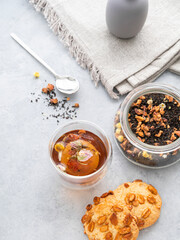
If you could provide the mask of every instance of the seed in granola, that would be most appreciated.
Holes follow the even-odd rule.
[[[124,235],[123,234],[123,239],[126,240],[130,240],[132,236],[132,232],[131,232],[129,233],[128,233]]]
[[[108,225],[104,225],[100,227],[100,231],[103,232],[104,232],[108,231],[109,227]]]
[[[118,232],[116,235],[115,240],[122,240],[122,235]]]
[[[120,229],[119,228],[119,233],[123,235],[131,232],[131,227],[127,226],[128,227],[124,227]]]
[[[112,208],[114,212],[122,212],[123,210],[123,208],[122,207],[114,206]]]
[[[127,214],[124,219],[123,222],[125,226],[129,226],[131,223],[133,218],[131,214]]]
[[[138,194],[137,197],[140,204],[144,204],[145,202],[145,198],[142,196],[144,195]]]
[[[148,217],[149,217],[150,213],[151,215],[151,211],[148,207],[147,209],[145,209],[142,213],[141,217],[145,219]]]
[[[139,228],[144,226],[145,222],[143,219],[139,218],[137,218],[136,223]]]
[[[84,215],[81,220],[81,221],[83,224],[86,223],[88,224],[91,220],[91,217],[88,215]]]
[[[106,233],[105,238],[105,240],[112,240],[113,238],[113,236],[111,232],[107,232],[109,233]]]
[[[99,218],[97,222],[100,226],[101,225],[107,220],[107,217],[106,216],[103,216],[99,217]]]
[[[90,222],[88,226],[88,230],[89,232],[93,232],[95,225],[96,224],[92,221],[93,222]]]
[[[156,199],[152,196],[148,196],[147,199],[148,202],[152,204],[155,204],[156,203]]]
[[[118,219],[116,213],[113,213],[110,218],[111,223],[116,226],[118,223]]]
[[[130,202],[134,201],[135,197],[135,194],[134,193],[130,193],[129,195],[128,193],[128,198]]]
[[[157,191],[151,184],[150,186],[149,184],[148,189],[152,194],[157,195]]]
[[[137,200],[135,200],[132,202],[133,206],[137,207],[139,205],[139,201]]]

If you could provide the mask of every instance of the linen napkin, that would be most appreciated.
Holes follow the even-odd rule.
[[[155,80],[162,73],[171,66],[171,71],[180,73],[180,61],[176,62],[180,56],[180,0],[149,0],[149,10],[147,20],[141,32],[134,38],[126,40],[119,39],[110,34],[107,28],[105,18],[105,13],[107,1],[105,0],[30,0],[37,11],[41,11],[44,15],[53,31],[65,45],[69,50],[72,55],[81,66],[88,69],[96,85],[100,80],[111,97],[115,98],[130,91],[135,87],[143,83]]]

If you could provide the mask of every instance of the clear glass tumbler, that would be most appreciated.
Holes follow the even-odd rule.
[[[76,120],[78,121],[73,121],[66,124],[57,129],[52,136],[49,143],[49,148],[50,160],[53,165],[58,173],[61,179],[62,184],[67,187],[74,189],[85,189],[93,186],[101,180],[105,175],[112,161],[112,150],[111,143],[105,132],[99,127],[93,123],[86,121],[80,120]],[[106,160],[102,166],[101,167],[101,168],[96,171],[95,172],[85,176],[74,176],[66,173],[60,170],[56,165],[52,157],[52,152],[55,144],[58,139],[64,134],[70,131],[74,130],[78,130],[79,129],[83,129],[93,133],[99,137],[103,142],[105,146],[107,152],[107,156]]]

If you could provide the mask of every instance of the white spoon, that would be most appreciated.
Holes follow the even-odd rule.
[[[56,73],[47,63],[43,60],[31,49],[20,39],[13,33],[11,33],[11,37],[18,43],[30,54],[46,68],[53,74],[56,80],[56,86],[59,91],[66,94],[72,94],[78,91],[79,89],[79,81],[71,77],[62,77],[57,74]]]

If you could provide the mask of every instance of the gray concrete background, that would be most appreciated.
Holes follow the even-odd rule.
[[[96,89],[87,71],[81,69],[71,57],[68,52],[52,33],[43,17],[35,11],[28,1],[18,0],[0,0],[0,76],[1,82],[0,105],[0,121],[1,131],[0,154],[1,158],[0,165],[0,240],[52,240],[56,239],[65,240],[73,240],[88,239],[83,233],[83,228],[80,221],[81,217],[84,213],[85,206],[92,201],[93,196],[98,195],[109,189],[113,189],[124,182],[139,178],[156,186],[162,197],[163,203],[161,217],[155,225],[141,232],[138,239],[142,240],[178,240],[180,235],[180,163],[166,169],[156,170],[145,169],[134,165],[125,160],[117,148],[113,139],[112,129],[114,115],[123,97],[119,101],[115,101],[110,98],[101,85]],[[56,119],[43,120],[41,112],[50,113],[51,109],[47,109],[43,102],[31,103],[31,92],[40,93],[45,81],[53,83],[54,79],[47,71],[10,38],[10,32],[15,32],[61,74],[67,74],[79,79],[81,86],[80,91],[75,95],[71,97],[71,103],[79,102],[80,106],[77,119],[89,120],[101,126],[108,134],[112,142],[114,155],[110,171],[102,182],[92,189],[84,191],[72,191],[61,186],[59,177],[51,165],[48,158],[48,143],[52,133],[57,127]],[[180,77],[166,71],[156,82],[168,83],[178,87]],[[40,72],[40,78],[36,80],[32,75],[36,71]],[[67,120],[61,120],[60,124],[67,122]],[[58,93],[58,99],[64,96]]]

